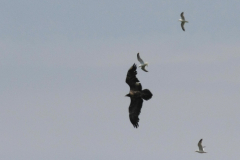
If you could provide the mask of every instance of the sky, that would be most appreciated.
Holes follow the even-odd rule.
[[[239,119],[240,89],[240,34],[239,30],[240,26],[239,11],[240,1],[236,0],[227,1],[221,0],[202,1],[184,0],[172,0],[168,1],[150,0],[116,1],[104,0],[100,1],[88,0],[43,0],[39,1],[33,0],[9,0],[0,2],[0,86],[1,116],[0,147],[0,158],[6,160],[40,160],[44,159],[53,160],[102,160],[111,159],[120,160],[124,159],[153,160],[165,159],[172,160],[215,160],[238,159],[240,155],[239,149],[240,137],[240,123]],[[148,88],[153,94],[152,100],[144,101],[140,117],[139,128],[135,129],[129,121],[128,109],[130,102],[129,97],[124,97],[129,91],[129,87],[125,82],[127,71],[134,63],[139,64],[137,57],[138,51],[144,61],[148,61],[147,73],[138,68],[137,76],[142,85],[143,89]],[[200,154],[195,152],[198,148],[197,144],[201,137],[208,153]],[[182,11],[189,23],[185,24],[185,33],[181,28],[179,20]]]

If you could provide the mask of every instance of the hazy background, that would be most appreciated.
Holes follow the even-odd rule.
[[[214,160],[239,159],[240,127],[240,52],[240,0],[204,0],[198,1],[186,0],[164,1],[154,0],[114,1],[110,0],[94,1],[73,0],[69,1],[61,0],[7,0],[0,2],[0,93],[0,159],[7,160],[124,160],[132,159],[145,160]],[[129,92],[129,87],[125,82],[127,72],[133,63],[139,64],[136,55],[139,51],[143,60],[149,61],[148,74],[138,68],[138,77],[143,87],[150,89],[153,94],[152,99],[144,103],[140,117],[139,129],[135,129],[129,121],[128,110],[130,99],[123,96]],[[199,154],[193,151],[198,150],[197,143],[202,138],[208,154]],[[182,11],[189,23],[185,25],[186,32],[182,31],[179,20]]]

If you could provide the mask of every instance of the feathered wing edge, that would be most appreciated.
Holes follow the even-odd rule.
[[[140,97],[138,98],[131,98],[131,102],[129,108],[129,117],[131,122],[135,128],[138,128],[139,124],[138,125],[139,119],[138,115],[139,116],[140,115],[143,102],[143,101]]]
[[[184,19],[185,21],[184,13],[183,11],[180,15],[183,21]]]
[[[144,64],[144,61],[140,58],[140,54],[138,53],[137,52],[137,57],[138,61],[142,64]]]
[[[204,139],[200,139],[198,143],[198,146],[200,151],[204,151],[202,145],[202,140]]]
[[[183,31],[185,31],[185,30],[184,26],[185,22],[182,22],[181,25]]]
[[[145,66],[141,68],[143,71],[148,72],[145,68]]]

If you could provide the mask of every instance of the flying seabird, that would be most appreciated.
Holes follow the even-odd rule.
[[[181,17],[182,18],[178,20],[181,21],[181,26],[183,31],[185,31],[184,26],[185,23],[188,23],[188,21],[186,21],[184,15],[183,16],[184,12],[183,11],[180,15]]]
[[[148,100],[151,99],[152,95],[152,93],[147,89],[142,90],[142,88],[141,84],[136,76],[137,74],[137,70],[136,72],[137,67],[134,63],[133,65],[128,71],[126,79],[126,83],[128,84],[130,88],[130,92],[126,96],[130,97],[131,101],[129,108],[129,117],[131,122],[136,129],[139,125],[138,126],[139,119],[138,117],[140,114],[143,102],[143,98],[144,100]]]
[[[144,62],[140,57],[139,53],[137,53],[137,57],[138,61],[142,64],[138,66],[141,67],[142,70],[146,72],[148,72],[145,68],[145,66],[148,66],[148,62]]]
[[[204,139],[200,139],[200,141],[198,143],[199,150],[198,150],[194,152],[203,153],[208,153],[204,151],[205,146],[202,146],[202,140]]]

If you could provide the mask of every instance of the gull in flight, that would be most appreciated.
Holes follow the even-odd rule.
[[[178,20],[182,23],[181,24],[182,30],[185,31],[184,26],[185,23],[188,23],[188,21],[186,21],[184,15],[183,16],[184,12],[183,11],[180,15],[181,17],[182,18]]]
[[[145,66],[148,66],[148,62],[144,62],[140,57],[139,53],[137,53],[137,55],[138,61],[142,64],[138,66],[141,67],[142,70],[146,72],[148,72],[145,68]]]
[[[199,150],[198,150],[194,152],[203,153],[208,153],[204,151],[205,146],[202,146],[202,140],[204,139],[200,139],[200,141],[198,143]]]

